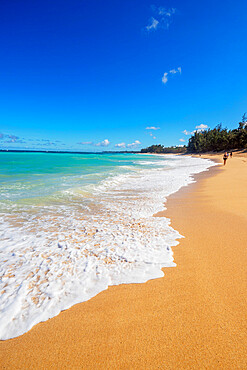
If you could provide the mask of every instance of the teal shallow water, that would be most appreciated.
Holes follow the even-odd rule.
[[[153,156],[145,156],[145,165],[142,155],[128,154],[68,154],[40,153],[0,153],[0,200],[8,200],[12,201],[27,198],[48,196],[56,192],[74,187],[81,187],[82,190],[87,185],[91,185],[96,184],[107,178],[149,167],[152,168],[160,166],[160,159]]]

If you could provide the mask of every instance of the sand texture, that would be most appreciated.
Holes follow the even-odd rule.
[[[185,237],[173,251],[177,267],[164,269],[166,277],[141,284],[124,285],[111,287],[87,302],[76,305],[44,323],[39,324],[23,336],[0,343],[0,358],[3,369],[46,369],[50,368],[71,369],[247,369],[247,330],[246,325],[247,313],[247,276],[246,272],[247,258],[247,159],[245,155],[239,156],[228,159],[226,166],[212,167],[210,171],[197,176],[198,182],[183,189],[168,198],[166,216],[172,218],[172,226]],[[221,160],[222,156],[215,156]]]

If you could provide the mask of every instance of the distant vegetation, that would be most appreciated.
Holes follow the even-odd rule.
[[[214,129],[210,129],[202,131],[195,131],[193,135],[190,138],[187,146],[179,147],[165,147],[162,145],[153,145],[147,148],[141,150],[141,153],[186,153],[201,153],[211,151],[228,151],[236,149],[247,149],[247,119],[246,114],[244,114],[241,122],[239,122],[238,128],[231,130],[226,129],[228,128],[222,128],[221,124],[217,125]]]
[[[198,153],[210,151],[220,151],[238,149],[242,149],[247,148],[247,125],[245,115],[243,117],[245,121],[240,122],[238,128],[232,130],[228,130],[220,125],[217,126],[213,129],[200,132],[195,132],[193,136],[189,140],[187,148],[188,152],[192,152]]]
[[[181,146],[175,147],[164,147],[164,146],[160,144],[158,145],[153,145],[147,148],[141,150],[141,153],[184,153],[187,151],[187,147],[185,146],[179,147]]]

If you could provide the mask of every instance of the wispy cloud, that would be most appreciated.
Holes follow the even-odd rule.
[[[160,128],[161,127],[149,126],[151,127],[146,127],[146,130],[159,130]]]
[[[65,145],[59,140],[51,141],[53,140],[47,139],[39,139],[33,138],[35,139],[29,138],[21,138],[17,136],[12,134],[8,134],[0,133],[0,143],[3,144],[27,144],[29,145],[24,147],[26,148],[30,147],[30,143],[33,147],[40,147],[38,148],[53,146],[53,147],[57,147],[59,145]],[[11,148],[15,148],[15,146],[11,145],[10,146]]]
[[[164,15],[168,17],[170,17],[177,11],[175,10],[177,9],[173,8],[168,9],[163,7],[159,7],[158,10],[158,11],[160,15]]]
[[[168,77],[170,73],[170,75],[181,74],[182,72],[182,71],[181,67],[176,68],[178,69],[172,69],[168,72],[165,72],[163,76],[162,77],[162,83],[165,84],[168,82]]]
[[[185,130],[182,132],[186,135],[191,135],[191,132],[189,131]]]
[[[138,140],[135,140],[133,143],[127,144],[127,147],[132,148],[136,147],[142,143]]]
[[[37,146],[42,147],[57,146],[57,143],[55,142],[53,142],[47,139],[41,139],[40,141],[33,144],[31,144]],[[63,145],[62,143],[61,145]]]
[[[123,142],[121,143],[115,144],[115,147],[121,148],[125,148],[126,146],[127,145]]]
[[[80,142],[77,144],[84,145],[93,145],[93,142],[89,141],[87,142]]]
[[[0,139],[2,143],[10,143],[8,144],[15,143],[25,143],[25,141],[23,141],[23,139],[15,135],[11,134],[6,134],[0,133]]]
[[[13,139],[11,140],[4,140],[3,143],[7,143],[10,144],[15,143],[22,144],[26,143],[26,142],[20,139],[18,141],[14,141]]]
[[[7,135],[12,142],[15,142],[20,139],[20,138],[14,135]]]
[[[151,17],[149,22],[147,26],[145,27],[147,31],[154,31],[160,28],[161,29],[168,29],[173,20],[173,16],[176,12],[176,9],[174,8],[157,7],[153,5],[151,8],[154,16]]]
[[[182,138],[178,140],[181,142],[185,142],[185,139]]]
[[[59,146],[64,145],[66,145],[59,140],[41,139],[37,139],[25,138],[21,137],[11,134],[0,133],[0,144],[7,147],[15,148],[19,149],[22,148],[29,149],[31,144],[31,149],[36,148],[42,149],[42,147],[51,147],[56,148],[59,144]],[[15,144],[26,144],[26,146],[20,145],[22,146],[15,146]],[[4,145],[6,144],[11,144],[9,145]]]
[[[181,67],[178,67],[177,70],[175,69],[170,70],[169,73],[173,74],[180,73],[181,75]]]
[[[159,22],[158,20],[152,17],[150,21],[150,23],[147,27],[146,25],[146,28],[148,31],[157,29]]]

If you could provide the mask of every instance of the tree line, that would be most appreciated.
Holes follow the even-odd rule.
[[[242,118],[242,121],[238,123],[238,128],[231,130],[226,129],[228,128],[222,128],[221,124],[217,125],[214,129],[209,129],[201,131],[195,131],[190,138],[187,146],[179,147],[165,147],[162,145],[153,145],[147,148],[141,150],[142,153],[185,153],[201,153],[211,151],[228,151],[236,149],[247,149],[247,117],[245,113]]]
[[[187,151],[187,147],[186,146],[178,147],[164,147],[164,146],[160,144],[158,145],[153,145],[148,147],[141,150],[141,153],[173,153],[177,154],[178,153],[184,153]]]
[[[247,148],[247,125],[246,121],[242,120],[239,124],[238,128],[231,130],[227,130],[227,128],[222,128],[221,124],[217,125],[214,129],[210,129],[203,131],[199,132],[195,132],[193,136],[190,137],[187,148],[187,151],[191,153],[198,153],[210,151],[227,151],[237,149],[243,149]]]

